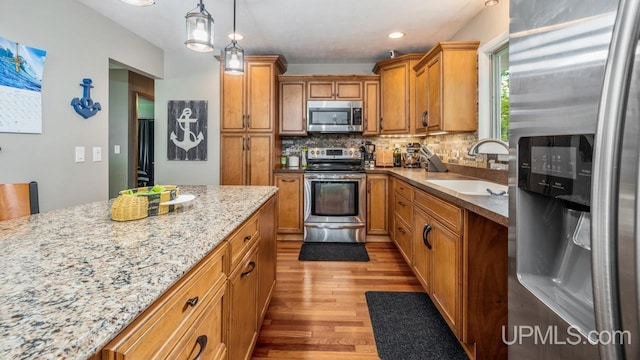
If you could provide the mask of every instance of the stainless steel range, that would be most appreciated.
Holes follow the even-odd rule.
[[[304,178],[304,242],[365,242],[366,216],[366,176],[364,171],[362,155],[359,148],[310,148],[308,154],[308,166],[305,171]]]

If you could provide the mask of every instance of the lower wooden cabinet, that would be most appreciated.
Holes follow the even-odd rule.
[[[274,183],[279,189],[280,196],[281,201],[279,203],[278,208],[277,233],[303,234],[303,197],[304,185],[302,173],[274,173]]]
[[[244,360],[250,358],[254,346],[257,339],[258,332],[257,323],[257,305],[258,267],[257,250],[258,248],[256,244],[247,254],[229,277],[229,322],[228,351],[229,359],[233,359]]]
[[[416,276],[423,286],[427,293],[431,293],[431,285],[433,272],[432,263],[432,251],[433,246],[429,239],[429,233],[431,229],[429,216],[422,210],[418,208],[414,208],[414,232],[413,236],[414,258],[412,265],[413,270]]]
[[[266,314],[276,283],[276,264],[277,254],[276,231],[276,225],[278,199],[272,198],[263,208],[260,215],[258,227],[259,237],[258,260],[258,293],[257,297],[258,315],[258,319],[257,328],[260,329],[263,320]]]
[[[388,206],[387,202],[388,198],[388,175],[384,174],[367,174],[367,235],[386,235],[389,233],[388,220]]]

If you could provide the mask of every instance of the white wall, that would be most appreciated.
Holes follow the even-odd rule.
[[[109,94],[109,142],[107,147],[104,151],[104,155],[108,156],[109,170],[109,182],[108,187],[109,197],[116,197],[119,191],[128,188],[128,134],[129,100],[128,87],[129,71],[122,69],[110,69]],[[120,154],[114,154],[114,145],[120,145]]]
[[[74,0],[58,0],[4,1],[0,2],[0,36],[47,51],[42,84],[42,134],[20,134],[0,133],[0,183],[38,181],[40,193],[40,210],[45,211],[108,198],[108,164],[109,62],[110,58],[129,65],[155,77],[163,77],[163,51]],[[79,85],[83,78],[92,78],[94,87],[91,91],[91,98],[102,105],[102,111],[86,120],[76,113],[70,105],[71,99],[82,96],[82,89]],[[85,146],[87,162],[74,163],[74,146]],[[101,162],[91,162],[91,150],[95,145],[102,148],[103,158]]]

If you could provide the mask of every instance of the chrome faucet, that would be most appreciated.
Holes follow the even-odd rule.
[[[468,155],[471,156],[476,156],[478,155],[478,151],[480,146],[486,143],[495,143],[500,145],[504,147],[507,151],[508,154],[509,150],[509,144],[501,140],[492,138],[487,138],[478,141],[471,146],[468,150]]]

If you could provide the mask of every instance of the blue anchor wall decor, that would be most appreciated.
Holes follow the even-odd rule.
[[[73,106],[76,112],[80,115],[85,119],[95,115],[99,111],[102,109],[100,103],[94,103],[90,96],[90,88],[93,88],[91,79],[86,78],[83,79],[83,83],[78,85],[83,87],[83,98],[74,98],[71,102],[71,106]]]

